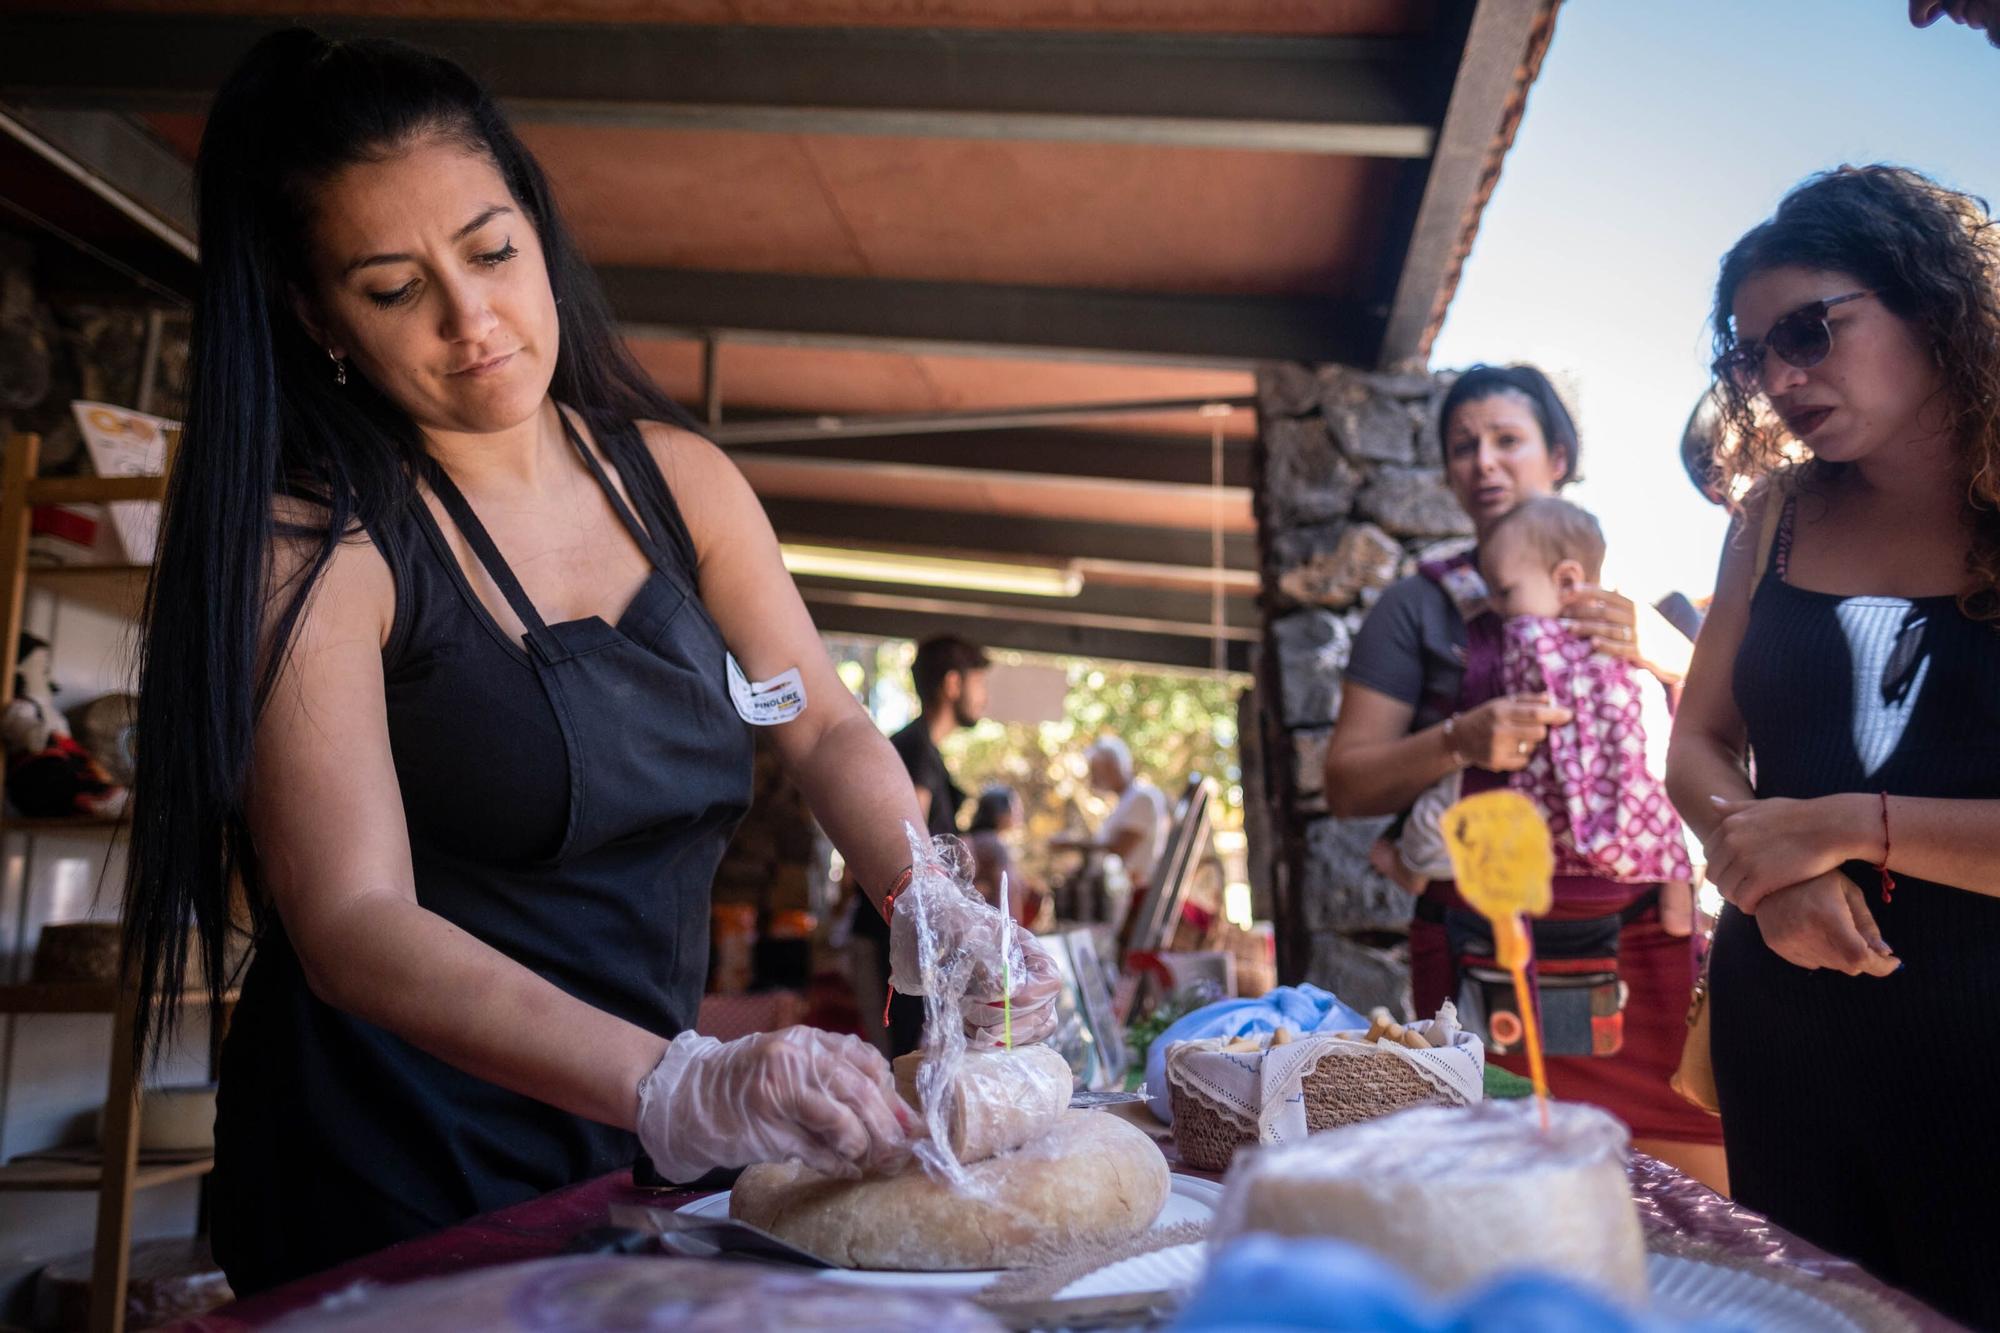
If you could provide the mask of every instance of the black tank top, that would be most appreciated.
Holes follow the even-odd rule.
[[[1733,669],[1733,692],[1754,760],[1756,796],[1807,799],[1845,793],[1979,800],[2000,799],[2000,629],[1964,616],[1952,595],[1909,598],[1831,594],[1796,587],[1787,580],[1796,500],[1793,496],[1782,513],[1768,570],[1753,591],[1749,618]],[[1988,1025],[1978,1043],[1989,1051],[2000,1016],[2000,898],[1898,875],[1892,895],[1882,895],[1880,873],[1868,863],[1850,862],[1842,870],[1865,890],[1882,936],[1906,966],[1890,981],[1799,970],[1766,948],[1752,918],[1727,907],[1718,926],[1712,969],[1712,992],[1731,1001],[1716,1010],[1742,1014],[1802,987],[1824,993],[1815,1003],[1852,1007],[1843,1020],[1887,1032],[1900,1023],[1933,1025],[1948,1014]],[[1760,981],[1738,974],[1761,969]]]
[[[600,426],[598,436],[639,512],[628,509],[565,416],[564,427],[654,570],[615,626],[596,617],[546,626],[454,484],[435,466],[426,478],[528,630],[510,639],[478,599],[427,505],[414,502],[390,530],[372,534],[394,573],[397,609],[383,659],[390,739],[408,825],[418,902],[585,1002],[669,1037],[693,1024],[707,968],[709,894],[714,871],[751,794],[751,740],[727,693],[724,640],[696,593],[693,544],[649,451],[633,427]],[[217,1128],[215,1251],[238,1294],[265,1289],[382,1246],[630,1164],[638,1151],[633,1136],[484,1082],[314,998],[275,913],[259,944],[223,1054]]]
[[[1754,592],[1745,634],[1734,665],[1733,690],[1755,761],[1757,796],[1801,798],[1856,792],[1939,798],[2000,799],[2000,629],[1965,617],[1952,595],[1909,598],[1840,595],[1798,588],[1787,580],[1797,498],[1790,497],[1776,531],[1769,568]],[[1871,870],[1861,880],[1873,886]]]

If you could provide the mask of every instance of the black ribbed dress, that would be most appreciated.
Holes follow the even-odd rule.
[[[1754,919],[1729,907],[1719,923],[1711,966],[1712,1042],[1732,1188],[1739,1202],[1978,1328],[2000,1328],[2000,898],[1899,875],[1886,903],[1874,868],[1849,864],[1902,968],[1887,979],[1800,969],[1766,948]],[[1754,591],[1748,625],[1734,668],[1734,693],[1755,758],[1757,796],[1807,798],[1858,792],[1934,798],[2000,799],[2000,629],[1964,617],[1952,598],[1848,597],[1799,589],[1786,582],[1787,513],[1770,571]]]

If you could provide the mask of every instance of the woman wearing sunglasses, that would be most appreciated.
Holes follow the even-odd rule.
[[[2000,1098],[2000,513],[2000,238],[1983,204],[1905,170],[1877,166],[1828,172],[1798,187],[1724,258],[1714,306],[1720,394],[1739,446],[1718,460],[1728,478],[1755,481],[1725,556],[1678,717],[1670,760],[1670,792],[1707,849],[1710,876],[1728,900],[1711,959],[1712,1050],[1733,1189],[1742,1203],[1979,1327],[2000,1326],[2000,1165],[1989,1123]]]

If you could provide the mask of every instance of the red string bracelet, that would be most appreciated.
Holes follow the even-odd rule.
[[[913,867],[906,867],[898,876],[887,893],[883,897],[880,907],[884,920],[893,923],[893,912],[895,899],[911,884],[913,877]],[[890,1010],[895,992],[891,984],[885,988],[885,1001],[883,1013],[883,1022],[886,1028],[890,1020]]]
[[[1885,790],[1879,794],[1884,838],[1884,849],[1881,861],[1878,866],[1881,883],[1880,889],[1882,902],[1886,905],[1890,903],[1895,886],[1894,878],[1889,869],[1889,862],[1892,848],[1889,819],[1889,794]]]

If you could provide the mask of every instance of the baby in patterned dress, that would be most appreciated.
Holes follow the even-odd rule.
[[[1490,530],[1479,556],[1490,605],[1503,620],[1502,685],[1507,694],[1545,694],[1574,714],[1572,723],[1551,730],[1547,740],[1507,783],[1532,798],[1548,822],[1556,846],[1556,874],[1594,876],[1630,884],[1661,884],[1661,923],[1673,934],[1687,934],[1693,923],[1692,873],[1683,828],[1664,792],[1657,755],[1649,762],[1649,746],[1663,746],[1668,732],[1664,696],[1643,671],[1627,661],[1597,652],[1562,624],[1563,604],[1577,588],[1600,578],[1606,544],[1597,521],[1585,510],[1552,496],[1525,501]],[[1452,774],[1419,797],[1390,856],[1378,847],[1374,864],[1413,891],[1452,874],[1438,829],[1440,813],[1459,797],[1459,774]]]

